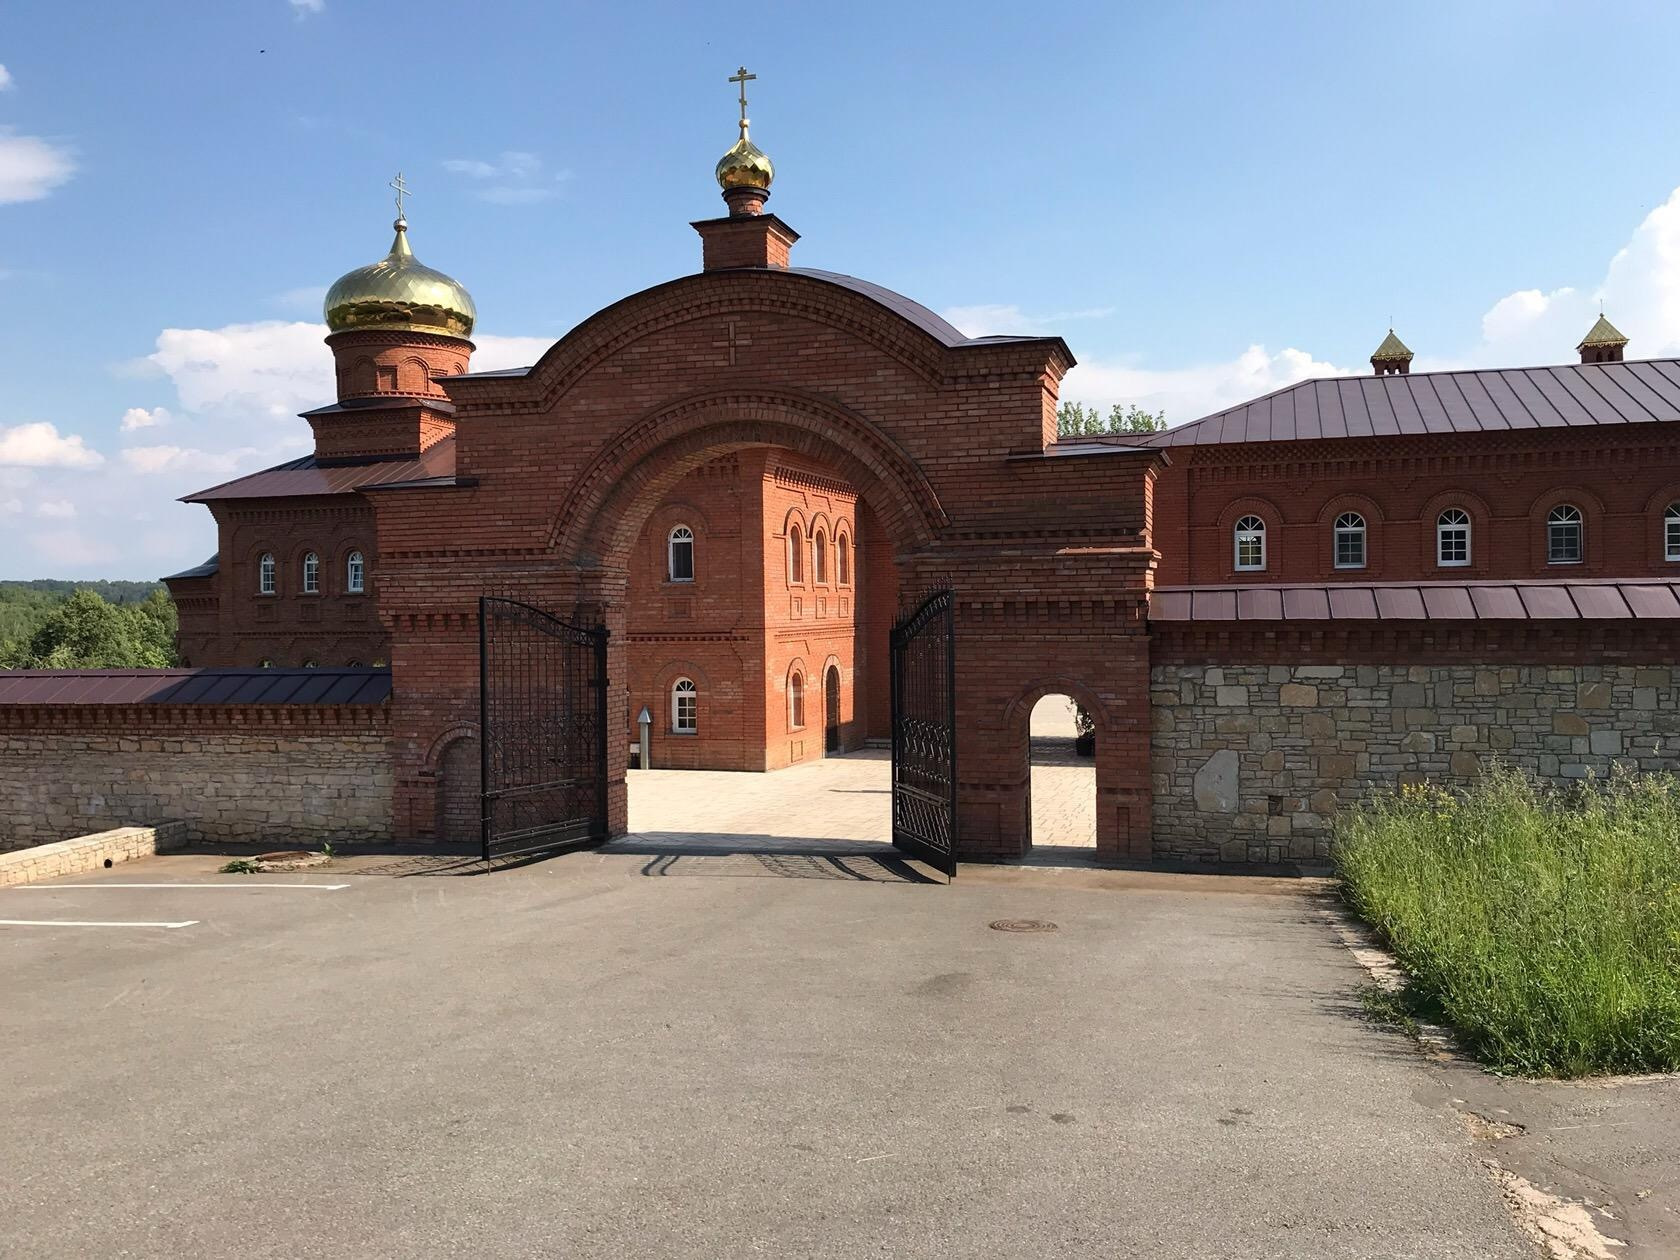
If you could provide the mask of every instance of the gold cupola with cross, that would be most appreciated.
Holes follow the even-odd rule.
[[[462,338],[470,337],[476,317],[474,302],[465,287],[447,275],[417,262],[408,239],[408,227],[403,202],[409,191],[400,173],[390,186],[397,190],[397,217],[393,225],[395,234],[389,253],[381,260],[346,273],[331,286],[324,301],[325,320],[331,333],[370,329],[423,332]]]
[[[756,213],[769,194],[769,189],[774,177],[774,168],[770,158],[750,140],[747,110],[746,83],[757,78],[743,66],[727,81],[739,85],[739,139],[716,163],[716,178],[733,213]]]

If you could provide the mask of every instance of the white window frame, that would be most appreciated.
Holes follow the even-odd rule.
[[[1680,502],[1669,504],[1664,513],[1665,541],[1665,559],[1670,562],[1680,562]]]
[[[1368,567],[1368,532],[1365,518],[1358,511],[1339,514],[1333,526],[1333,564],[1336,569],[1349,570],[1359,570]],[[1344,561],[1342,543],[1345,538],[1357,546],[1358,561]]]
[[[320,565],[318,553],[312,551],[305,554],[302,561],[302,584],[301,591],[305,594],[320,594]]]
[[[789,527],[788,538],[788,580],[791,585],[804,585],[804,554],[805,541],[804,534],[799,525],[795,524]]]
[[[1264,572],[1267,566],[1267,553],[1266,526],[1263,518],[1250,514],[1243,517],[1236,522],[1233,533],[1233,565],[1237,572]],[[1258,562],[1243,563],[1244,543],[1258,544]]]
[[[805,704],[803,671],[795,670],[789,674],[788,689],[788,717],[790,730],[800,730],[805,728]]]
[[[1438,513],[1436,529],[1437,567],[1468,567],[1472,561],[1472,539],[1473,521],[1468,511],[1460,507],[1449,507]],[[1449,558],[1449,544],[1462,541],[1462,558]],[[1451,549],[1458,550],[1456,545]]]
[[[1562,503],[1549,510],[1546,525],[1546,556],[1548,565],[1572,565],[1584,563],[1585,558],[1584,515],[1574,504]],[[1574,535],[1573,556],[1566,555],[1560,558],[1560,552],[1569,550],[1559,544],[1566,535],[1562,531],[1572,530]]]
[[[698,690],[695,682],[685,676],[674,681],[671,688],[671,733],[681,735],[693,735],[697,733],[697,708]]]
[[[364,594],[366,586],[366,566],[364,553],[359,550],[354,550],[346,557],[346,592],[352,594]]]
[[[685,524],[678,524],[670,530],[667,540],[667,577],[669,582],[692,583],[695,579],[695,537],[692,529]],[[678,546],[686,543],[687,551],[687,576],[678,576],[676,560]]]
[[[277,594],[277,568],[273,553],[266,552],[261,554],[258,564],[259,572],[259,594],[271,596]]]

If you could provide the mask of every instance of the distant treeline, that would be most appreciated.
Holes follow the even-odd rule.
[[[30,581],[0,582],[0,669],[31,669],[158,668],[176,664],[174,641],[177,621],[175,608],[165,588],[155,582],[105,581],[80,582],[42,579]]]

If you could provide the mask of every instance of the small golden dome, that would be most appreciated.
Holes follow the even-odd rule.
[[[394,225],[396,234],[389,254],[382,261],[348,272],[329,289],[323,306],[330,333],[358,330],[408,331],[466,338],[470,336],[476,319],[475,304],[466,289],[451,277],[418,263],[408,245],[406,220],[399,218]]]
[[[772,160],[748,139],[744,127],[742,136],[720,159],[716,167],[716,178],[721,188],[727,191],[732,188],[745,187],[768,190],[774,176]]]

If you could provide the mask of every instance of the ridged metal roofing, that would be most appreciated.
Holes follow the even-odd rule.
[[[374,705],[386,703],[392,694],[391,671],[383,667],[310,669],[196,669],[49,671],[0,671],[0,705]]]
[[[1128,443],[1158,447],[1444,433],[1473,433],[1674,421],[1680,418],[1680,359],[1654,359],[1623,362],[1334,378],[1305,381],[1192,422],[1151,435],[1125,435]]]
[[[168,576],[160,580],[167,581],[215,576],[219,570],[219,552],[212,555],[204,562],[199,565]]]
[[[1650,580],[1579,580],[1548,582],[1492,581],[1388,583],[1342,583],[1235,586],[1158,587],[1151,593],[1149,618],[1156,622],[1288,622],[1338,620],[1416,621],[1421,620],[1680,620],[1680,581]]]
[[[181,502],[197,503],[233,499],[295,497],[351,493],[365,487],[389,483],[418,481],[453,475],[455,466],[455,438],[445,437],[416,458],[322,463],[311,454],[184,497]]]

